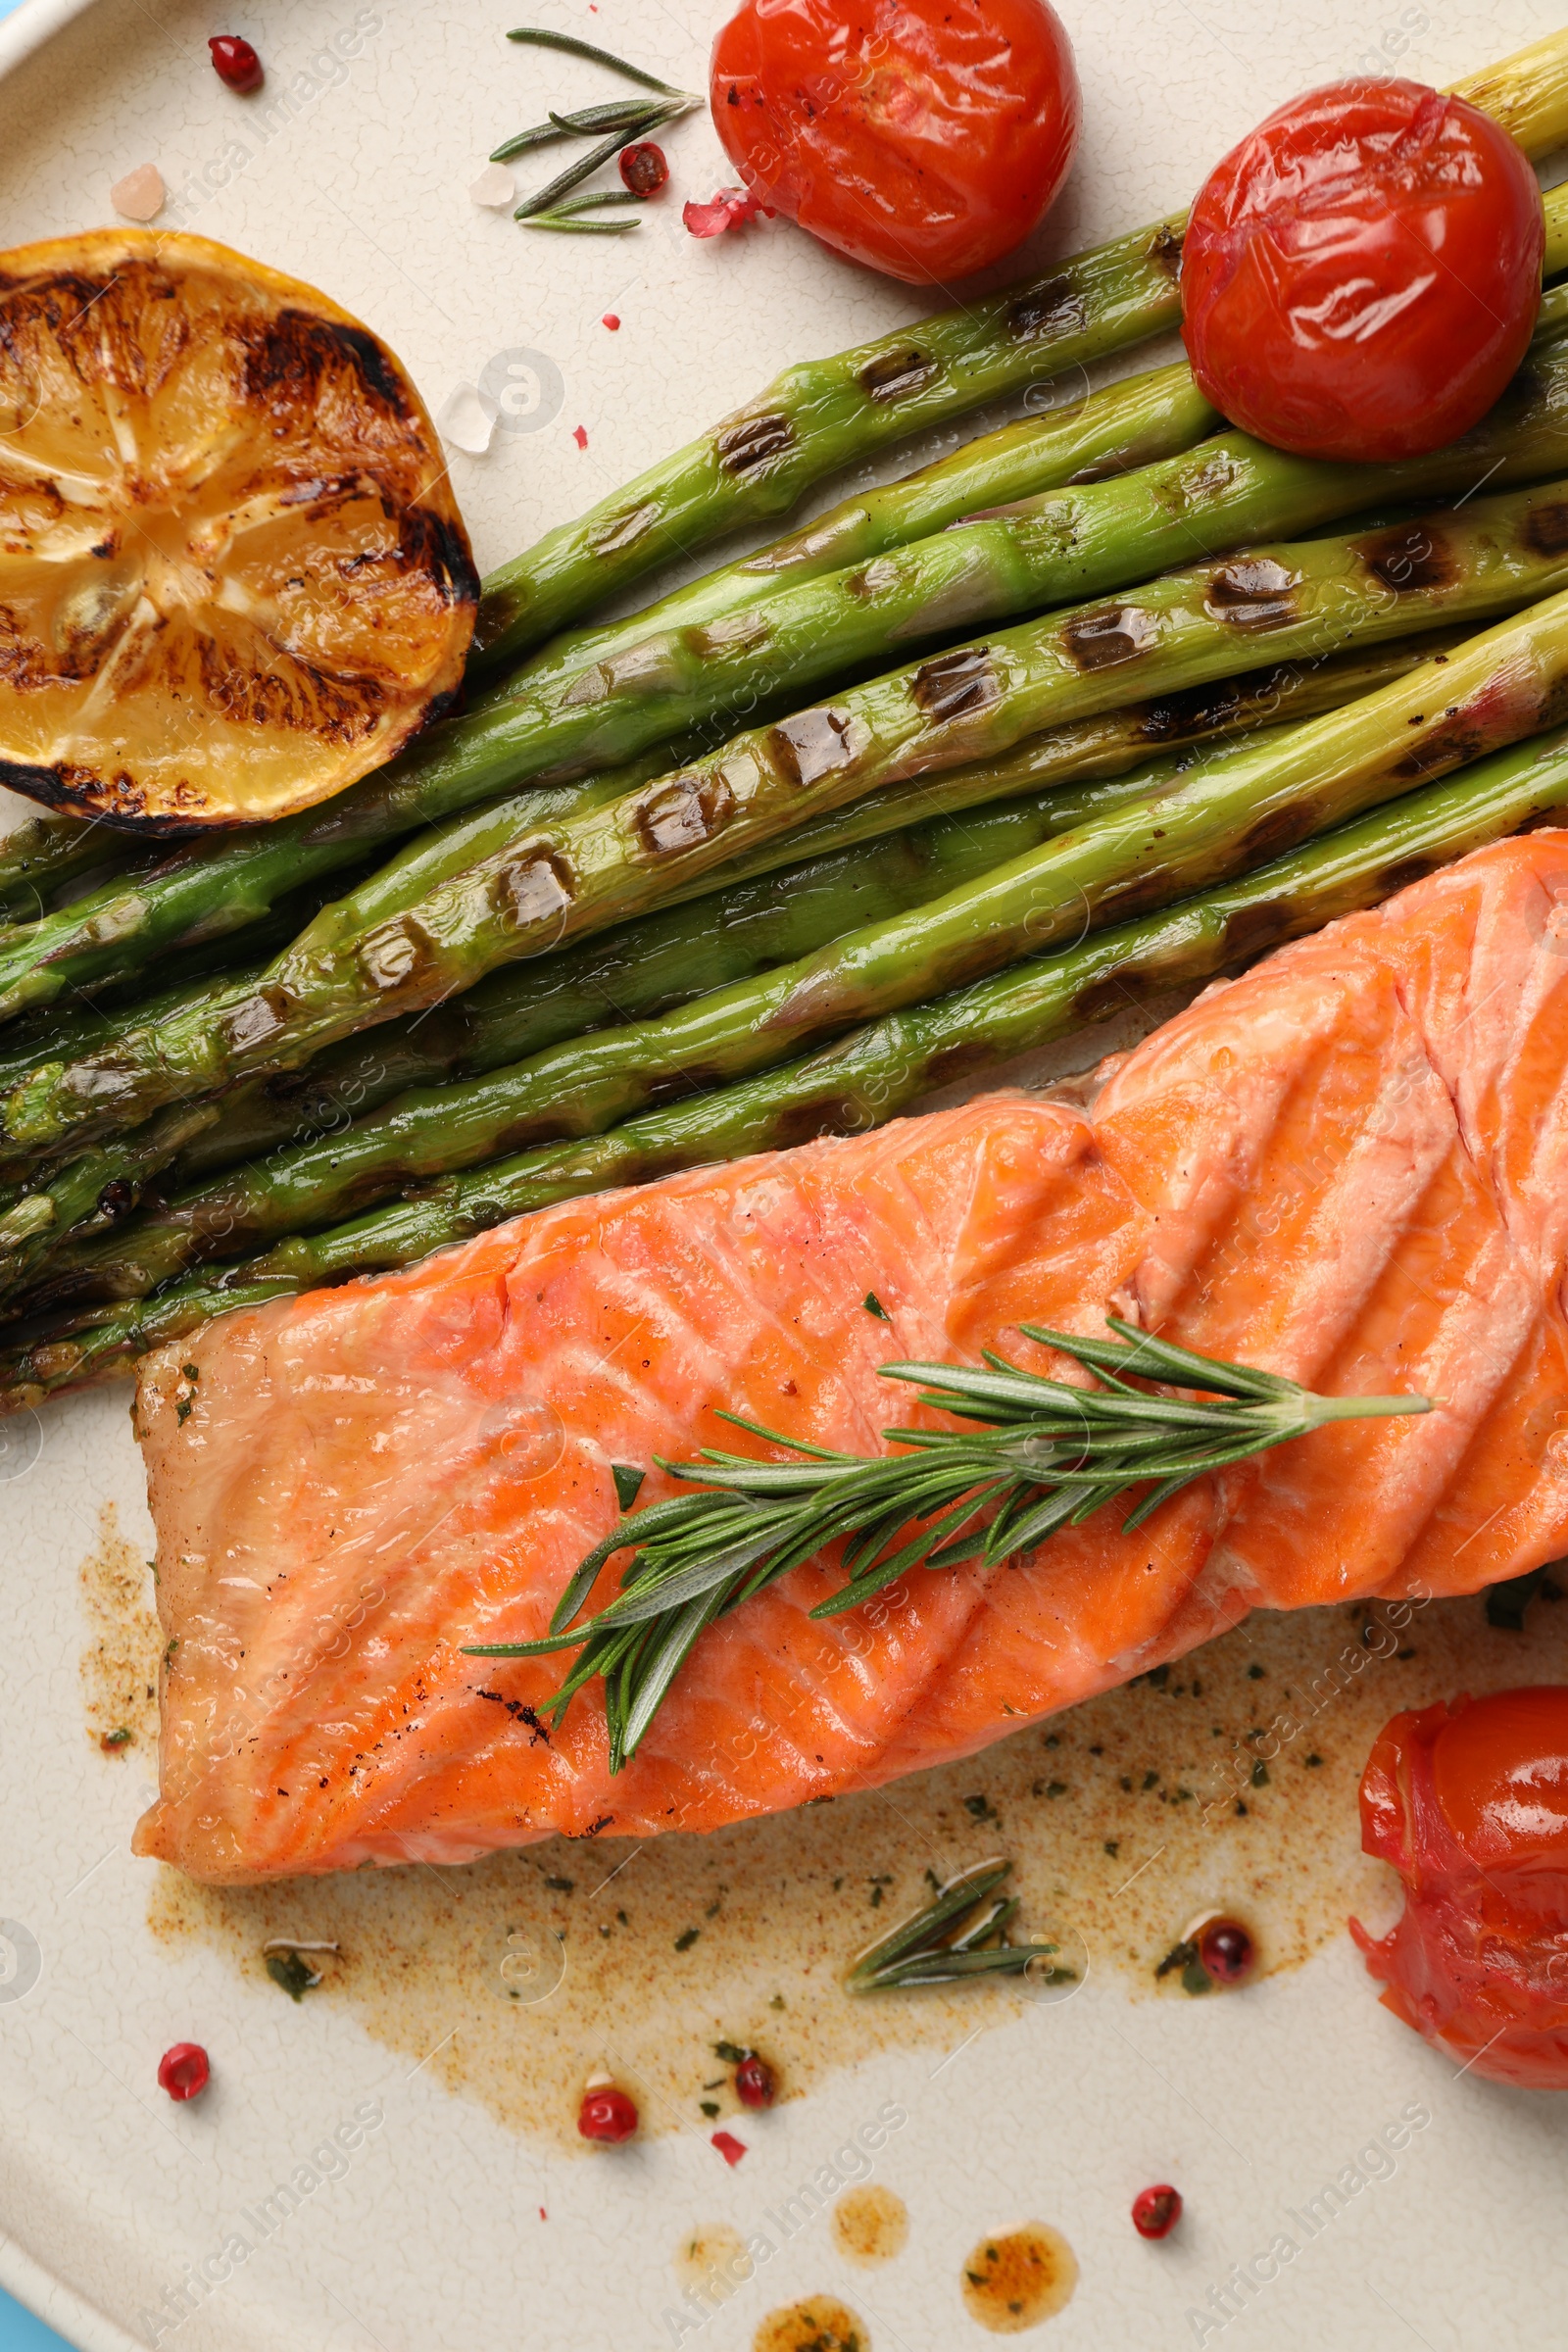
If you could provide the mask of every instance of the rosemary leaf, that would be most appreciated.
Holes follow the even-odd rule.
[[[519,27],[509,31],[506,38],[515,43],[545,47],[576,56],[603,65],[643,85],[671,97],[687,98],[689,94],[604,50],[571,35],[538,27]]]
[[[493,162],[507,162],[535,147],[575,136],[628,129],[647,122],[652,110],[647,101],[626,100],[588,108],[564,115],[552,110],[546,122],[529,127],[502,144],[488,159]],[[685,104],[664,106],[659,112],[660,121],[666,121],[688,110]]]
[[[610,207],[629,207],[636,209],[648,200],[623,187],[569,199],[551,208],[553,217],[562,218]]]
[[[641,224],[638,220],[590,220],[552,211],[542,214],[520,217],[524,227],[551,231],[616,235],[640,229]]]
[[[616,235],[637,229],[641,224],[634,220],[616,221],[597,220],[593,221],[564,217],[553,212],[528,219],[521,224],[529,229],[541,229],[549,232]]]

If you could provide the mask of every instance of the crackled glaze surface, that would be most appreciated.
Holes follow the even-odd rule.
[[[153,2340],[190,2352],[413,2352],[525,2341],[533,2352],[635,2352],[672,2341],[746,2352],[771,2313],[827,2297],[852,2311],[876,2352],[932,2352],[986,2340],[961,2304],[961,2267],[987,2235],[1047,2224],[1073,2248],[1079,2283],[1039,2340],[1065,2348],[1251,2341],[1279,2352],[1556,2340],[1550,2255],[1568,2171],[1555,2104],[1462,2080],[1377,2008],[1334,1914],[1380,1891],[1357,1860],[1348,1798],[1371,1729],[1424,1679],[1491,1684],[1568,1669],[1561,1611],[1536,1610],[1527,1646],[1482,1630],[1470,1603],[1406,1663],[1377,1659],[1312,1735],[1325,1766],[1285,1765],[1221,1843],[1183,1828],[1167,1855],[1149,1769],[1175,1771],[1213,1735],[1200,1697],[1130,1693],[1105,1739],[1075,1718],[1069,1770],[1043,1751],[884,1800],[874,1835],[827,1807],[781,1832],[824,1919],[796,2097],[734,2128],[748,2154],[727,2168],[692,2096],[669,2128],[618,2153],[581,2158],[526,2113],[549,2009],[528,2012],[510,2050],[466,2029],[453,1955],[476,1925],[507,1924],[481,1883],[420,1873],[371,1974],[289,2003],[226,1918],[191,1919],[125,1841],[148,1791],[145,1741],[104,1755],[97,1740],[133,1695],[131,1649],[107,1644],[101,1679],[81,1666],[151,1541],[122,1390],[11,1426],[0,1451],[7,1640],[0,1657],[0,1749],[9,1800],[0,1846],[0,1914],[24,1930],[0,1991],[0,2276],[91,2352]],[[318,283],[391,340],[436,413],[462,382],[519,386],[513,429],[451,466],[481,566],[493,564],[753,392],[783,364],[893,326],[918,306],[776,226],[699,246],[681,233],[677,202],[730,176],[701,115],[668,136],[674,187],[635,239],[532,237],[466,194],[490,146],[543,110],[604,95],[593,69],[507,49],[517,0],[432,9],[426,0],[283,0],[244,23],[270,70],[261,105],[226,94],[205,62],[211,12],[186,0],[98,0],[0,87],[0,187],[7,243],[109,221],[110,185],[156,160],[178,204],[168,218]],[[1061,0],[1086,84],[1085,160],[1040,249],[1064,252],[1184,202],[1216,155],[1276,101],[1369,56],[1440,81],[1541,35],[1553,14],[1525,0],[1412,10],[1338,0],[1273,13],[1234,0]],[[892,1873],[900,1895],[995,1842],[1015,1846],[1043,1904],[1077,1889],[1091,1978],[1071,2000],[968,2011],[857,2039],[836,2012],[828,1959],[865,1919],[871,1878]],[[1234,1999],[1146,1997],[1149,1952],[1236,1873],[1279,1884],[1290,1956],[1312,1955]],[[698,86],[717,5],[542,0],[537,14]],[[611,1973],[612,2029],[675,2076],[680,2036],[706,2046],[726,1980],[663,1975],[657,2018]],[[833,2237],[834,2204],[870,2180],[908,2207],[907,2246],[874,2270],[850,2264]],[[157,2055],[178,2037],[213,2051],[213,2089],[184,2109],[155,2091]],[[1141,2246],[1126,2216],[1138,2188],[1173,2179],[1188,2214],[1166,2245]],[[130,1551],[80,1581],[111,1500]],[[1294,2255],[1246,2295],[1225,2281],[1286,2234]],[[717,1959],[746,1982],[757,1950],[730,1922]],[[649,1881],[648,1918],[663,1924],[691,1890]],[[859,1874],[853,1913],[828,1900],[847,1852]],[[1357,2158],[1413,2108],[1397,2157]],[[356,1918],[388,1909],[387,1886],[341,1894]],[[207,2266],[177,2325],[165,2299]],[[1344,1622],[1318,1627],[1325,1656],[1354,1635]],[[1355,2180],[1320,2224],[1325,2182]],[[762,1857],[739,1919],[762,1908]],[[1003,1831],[964,1808],[984,1793]]]

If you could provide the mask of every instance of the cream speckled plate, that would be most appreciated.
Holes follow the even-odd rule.
[[[1346,1937],[1236,1999],[1135,1998],[1111,1922],[1094,1931],[1088,1984],[1065,2003],[986,2006],[926,2040],[885,2034],[746,2132],[747,2158],[728,2170],[698,2121],[615,2156],[579,2160],[451,2086],[435,2042],[426,2064],[325,1991],[296,2007],[216,1942],[151,1929],[152,1873],[126,1849],[148,1772],[146,1744],[108,1760],[86,1734],[80,1656],[90,1634],[78,1575],[111,1501],[137,1554],[152,1546],[122,1389],[0,1429],[5,1641],[1,1649],[0,2279],[91,2352],[176,2342],[181,2352],[640,2351],[672,2341],[741,2352],[771,2308],[829,2292],[858,2313],[874,2352],[942,2352],[986,2340],[960,2299],[961,2264],[985,2233],[1039,2220],[1064,2233],[1081,2269],[1076,2294],[1036,2339],[1068,2352],[1218,2342],[1291,2352],[1550,2346],[1560,2341],[1566,2105],[1463,2080],[1376,2007]],[[326,287],[394,342],[436,412],[463,382],[509,395],[491,451],[453,463],[481,565],[493,564],[760,386],[781,365],[881,331],[912,313],[906,290],[854,272],[783,226],[698,245],[669,200],[624,242],[530,236],[466,198],[488,147],[552,102],[584,103],[604,87],[592,69],[507,48],[520,0],[285,0],[220,17],[189,0],[32,0],[0,33],[0,213],[6,244],[107,221],[110,184],[151,159],[177,195],[168,216]],[[1541,36],[1558,13],[1528,0],[1300,0],[1281,11],[1239,0],[1061,0],[1086,85],[1084,156],[1048,242],[1067,251],[1183,202],[1223,148],[1284,96],[1380,54],[1438,83]],[[542,16],[699,87],[719,1],[538,0]],[[910,2208],[907,2249],[874,2270],[849,2264],[825,2216],[844,2183],[869,2176]],[[673,2257],[695,2229],[751,2242],[751,2274],[717,2296],[687,2295]],[[207,70],[205,37],[220,28],[253,36],[270,70],[260,101],[235,101]],[[189,2035],[215,2053],[210,2094],[176,2109],[153,2085],[161,2048]],[[1176,2179],[1189,2218],[1165,2247],[1142,2246],[1125,2218],[1135,2188]],[[679,193],[706,195],[730,176],[704,117],[669,138]],[[1390,1678],[1330,1722],[1348,1753],[1406,1693]],[[1556,1668],[1561,1645],[1492,1656],[1485,1679]],[[532,2013],[523,2005],[510,2062],[526,2078]],[[1127,1845],[1129,1868],[1165,1868],[1143,1830]],[[830,1857],[838,1817],[820,1812],[802,1831]],[[1347,1800],[1332,1832],[1342,1860],[1355,1847]],[[692,1976],[693,2048],[710,2030]],[[889,1855],[913,1868],[891,1806]],[[842,1999],[818,1972],[803,2004]]]

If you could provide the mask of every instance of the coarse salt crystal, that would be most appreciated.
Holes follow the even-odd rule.
[[[468,454],[481,455],[488,451],[494,428],[495,411],[485,403],[473,383],[461,382],[450,395],[435,419],[443,440]]]
[[[502,164],[491,164],[469,184],[468,193],[474,205],[488,209],[500,209],[512,204],[516,192],[515,176]]]
[[[163,177],[157,166],[150,163],[131,171],[110,189],[110,203],[122,217],[139,222],[151,221],[164,207],[167,192]]]

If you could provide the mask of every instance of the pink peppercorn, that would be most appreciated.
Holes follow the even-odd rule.
[[[244,37],[224,34],[211,37],[208,44],[215,71],[227,87],[242,94],[253,92],[261,86],[265,77],[262,63],[253,45]]]
[[[180,2042],[166,2051],[159,2064],[157,2078],[159,2085],[175,2102],[185,2102],[199,2095],[208,2084],[211,2071],[209,2057],[204,2048],[192,2042]]]

